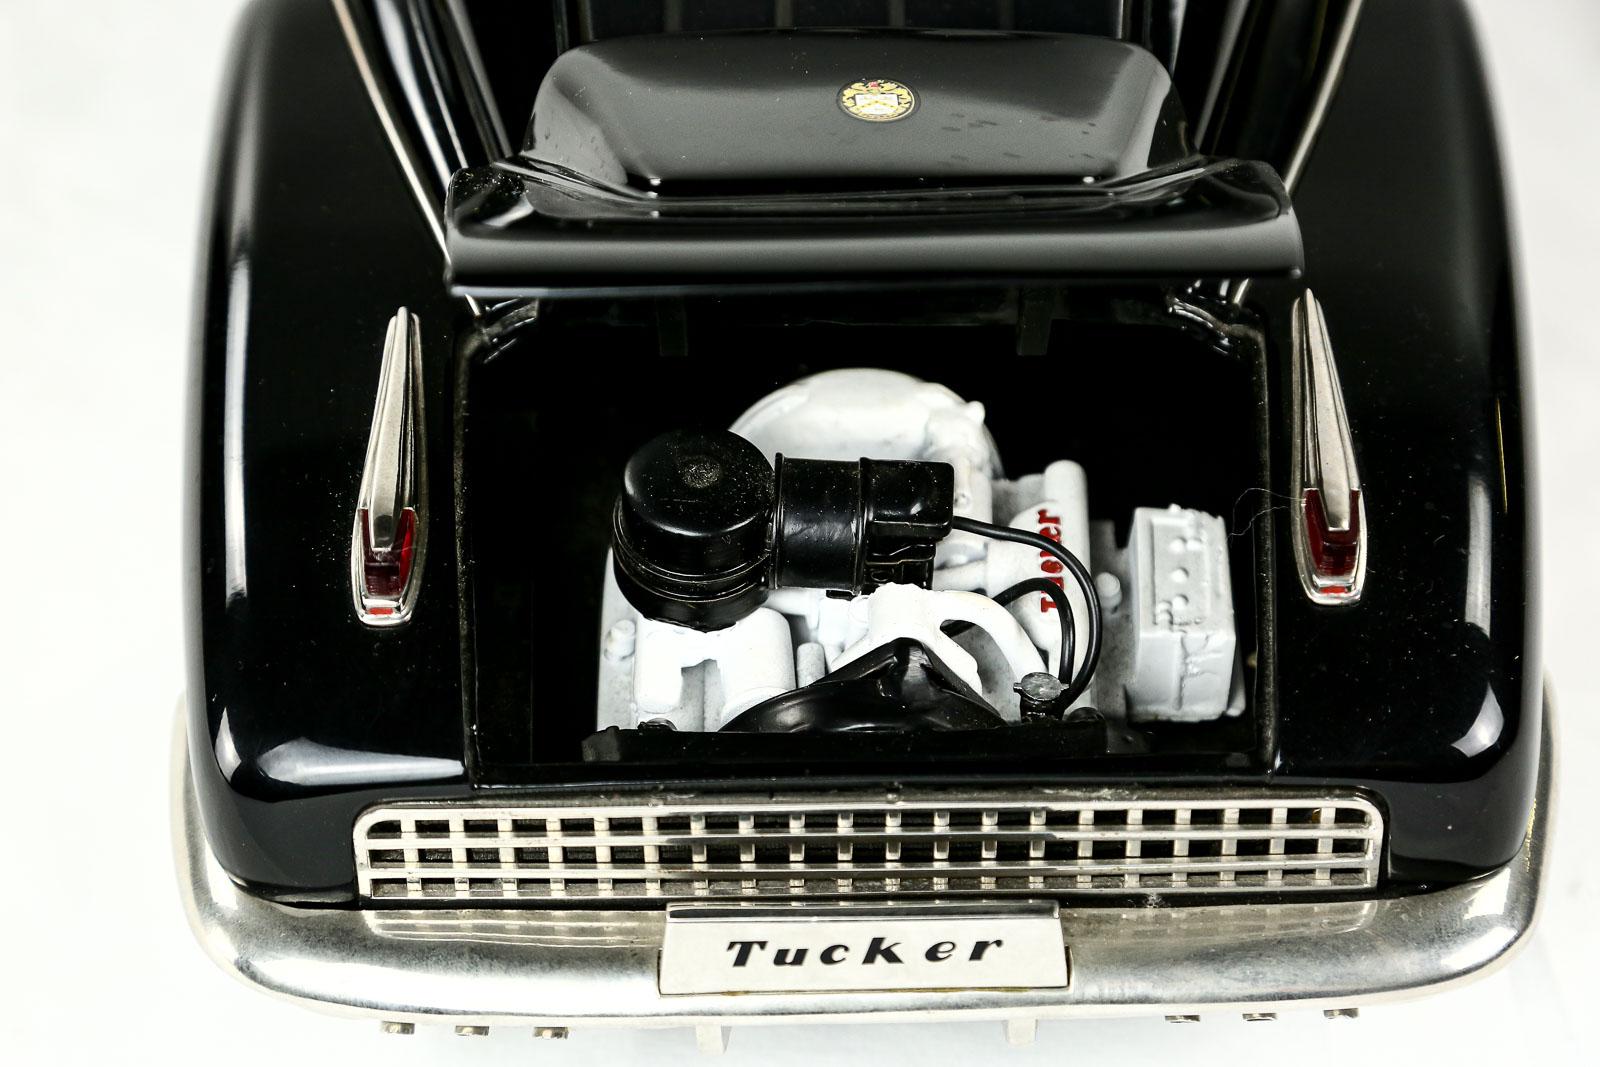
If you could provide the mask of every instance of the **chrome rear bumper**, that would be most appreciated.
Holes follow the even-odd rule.
[[[1064,906],[1059,917],[1071,964],[1070,985],[1056,990],[708,995],[662,995],[656,977],[666,915],[659,911],[486,909],[367,910],[295,907],[263,900],[235,884],[216,862],[201,829],[180,717],[174,767],[174,833],[179,879],[190,923],[205,950],[224,970],[267,992],[325,1011],[409,1023],[556,1028],[602,1026],[713,1028],[769,1022],[1000,1018],[1024,1035],[1032,1020],[1075,1017],[1329,1010],[1418,995],[1472,979],[1503,963],[1526,938],[1535,919],[1552,815],[1553,745],[1547,703],[1536,804],[1518,857],[1488,878],[1432,892],[1361,900],[1154,907]]]

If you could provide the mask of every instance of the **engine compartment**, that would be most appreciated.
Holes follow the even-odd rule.
[[[980,404],[903,372],[843,367],[802,378],[754,402],[726,432],[671,431],[646,444],[627,464],[602,607],[597,722],[599,728],[845,732],[953,728],[1102,714],[1134,721],[1203,721],[1243,711],[1224,523],[1218,517],[1178,506],[1135,508],[1125,546],[1103,520],[1091,536],[1086,473],[1071,459],[1053,460],[1043,472],[1007,479]],[[671,568],[665,598],[639,585],[633,527],[641,524]],[[872,715],[842,687],[841,672],[867,657],[881,661],[877,671],[847,673],[883,706]],[[734,589],[697,584],[692,600],[677,594],[690,573],[729,565]],[[752,562],[706,558],[732,541],[746,541]],[[913,661],[881,654],[899,640],[921,646]],[[998,517],[1005,532],[952,528],[953,521],[992,525]],[[1005,538],[1040,537],[1066,552]],[[680,550],[692,530],[690,559]]]
[[[781,315],[747,301],[713,300],[651,305],[563,301],[492,360],[471,366],[463,425],[466,491],[463,511],[475,687],[472,729],[481,781],[627,780],[637,772],[696,780],[742,772],[822,774],[911,765],[926,773],[1013,773],[1044,763],[1108,774],[1147,768],[1228,772],[1253,766],[1270,722],[1257,637],[1267,550],[1260,494],[1265,465],[1263,361],[1251,344],[1220,347],[1178,324],[1076,318],[1056,323],[1046,354],[1020,357],[1004,294],[951,294],[882,316],[832,296],[823,309],[789,298]],[[618,586],[611,558],[617,496],[629,458],[663,432],[724,434],[729,426],[768,463],[890,461],[944,466],[951,478],[954,515],[1057,539],[1087,565],[1103,606],[1100,662],[1082,695],[1055,709],[1032,688],[1058,673],[1064,634],[1057,600],[1040,584],[998,609],[993,596],[1028,579],[1053,584],[1073,610],[1073,668],[1083,668],[1091,629],[1085,593],[1041,550],[957,530],[937,539],[930,581],[881,583],[870,588],[774,587],[740,619],[700,627],[642,612]],[[945,721],[926,712],[953,700],[969,710]],[[849,693],[871,693],[872,713]]]

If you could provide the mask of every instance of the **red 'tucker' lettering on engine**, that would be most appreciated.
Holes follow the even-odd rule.
[[[1061,542],[1061,519],[1046,509],[1039,508],[1036,516],[1040,535],[1058,543]],[[1065,589],[1064,579],[1060,576],[1065,566],[1048,551],[1040,550],[1040,568],[1046,579],[1060,588]],[[1055,610],[1055,601],[1048,597],[1041,597],[1039,604],[1041,613],[1047,613]]]

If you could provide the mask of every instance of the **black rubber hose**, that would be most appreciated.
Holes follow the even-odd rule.
[[[1059,617],[1061,632],[1061,651],[1058,666],[1058,677],[1064,685],[1070,685],[1072,668],[1075,657],[1075,624],[1071,607],[1062,588],[1047,578],[1030,578],[1009,587],[990,599],[1002,605],[1008,605],[1028,593],[1041,593],[1050,597],[1054,603]],[[943,630],[948,636],[956,636],[971,628],[973,624],[966,622],[954,622],[946,625]]]
[[[1070,708],[1087,688],[1097,666],[1102,644],[1102,626],[1100,602],[1092,575],[1077,556],[1057,542],[1030,531],[983,522],[957,515],[952,521],[953,529],[993,539],[1028,545],[1048,554],[1060,561],[1082,590],[1087,608],[1086,655],[1082,666],[1073,678],[1062,700],[1062,708]]]

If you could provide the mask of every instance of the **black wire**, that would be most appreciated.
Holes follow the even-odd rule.
[[[1087,608],[1086,654],[1082,666],[1074,676],[1062,698],[1062,708],[1070,708],[1087,687],[1097,666],[1101,648],[1102,626],[1100,603],[1093,577],[1078,557],[1057,542],[1030,531],[988,523],[957,515],[952,521],[953,529],[993,539],[1028,545],[1050,554],[1063,564],[1082,590]]]
[[[1042,593],[1050,597],[1054,603],[1060,621],[1061,635],[1061,651],[1058,666],[1058,676],[1064,684],[1070,684],[1072,667],[1075,657],[1075,625],[1071,605],[1060,586],[1046,578],[1030,578],[1009,587],[990,599],[1002,605],[1008,605],[1028,593]],[[960,621],[947,624],[941,629],[949,636],[957,636],[971,628],[973,623]]]

